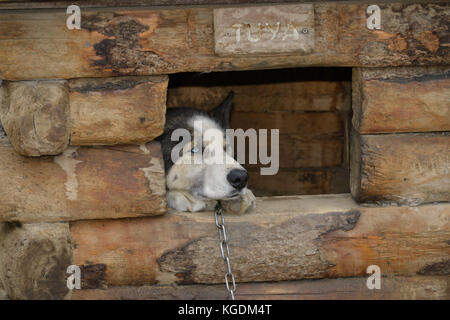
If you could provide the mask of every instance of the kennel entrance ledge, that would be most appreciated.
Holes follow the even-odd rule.
[[[253,212],[242,215],[225,214],[226,223],[234,273],[238,282],[295,280],[307,278],[317,278],[365,276],[368,265],[377,264],[385,274],[414,275],[428,266],[448,259],[447,242],[450,235],[448,217],[450,203],[406,207],[393,206],[383,207],[366,207],[358,205],[349,194],[329,195],[266,197],[257,199],[257,209]],[[79,221],[71,223],[71,237],[77,245],[73,250],[74,263],[81,266],[90,263],[106,265],[105,284],[109,286],[119,285],[223,283],[223,263],[217,241],[217,228],[214,222],[213,212],[176,212],[157,217],[134,219],[99,221]]]

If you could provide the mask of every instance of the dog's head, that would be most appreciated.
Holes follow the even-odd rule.
[[[230,127],[230,117],[233,101],[233,95],[232,91],[220,105],[208,112],[192,108],[172,108],[167,110],[164,134],[158,139],[161,141],[166,173],[166,185],[169,190],[184,190],[201,199],[229,199],[240,195],[247,186],[248,176],[247,172],[232,156],[232,151],[226,139],[225,130]],[[188,132],[189,138],[182,134]]]

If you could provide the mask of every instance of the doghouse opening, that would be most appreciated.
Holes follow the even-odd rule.
[[[290,69],[205,73],[181,73],[170,76],[167,107],[190,106],[205,110],[210,110],[224,99],[230,91],[234,91],[234,109],[231,116],[231,128],[236,129],[268,129],[270,138],[270,129],[279,129],[279,169],[276,175],[260,175],[260,168],[269,165],[255,164],[245,164],[250,176],[249,186],[256,196],[263,196],[349,193],[349,132],[351,117],[351,68],[298,68]],[[268,143],[270,156],[270,141]],[[248,141],[245,149],[248,150]]]

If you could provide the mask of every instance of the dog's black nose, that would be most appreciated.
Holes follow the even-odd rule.
[[[232,186],[238,190],[239,190],[243,189],[246,185],[248,181],[248,175],[246,170],[238,169],[233,169],[228,173],[227,178],[227,179]]]

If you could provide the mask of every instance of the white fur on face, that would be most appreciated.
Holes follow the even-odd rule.
[[[231,157],[229,152],[224,151],[225,143],[225,136],[223,130],[217,123],[210,119],[202,116],[197,116],[191,120],[194,131],[194,136],[190,144],[186,144],[183,148],[183,154],[174,164],[169,171],[167,178],[167,186],[169,190],[185,190],[202,199],[225,199],[239,195],[239,192],[231,186],[227,179],[228,172],[233,169],[244,169],[238,162]],[[199,151],[195,153],[190,152],[194,147]]]

